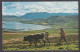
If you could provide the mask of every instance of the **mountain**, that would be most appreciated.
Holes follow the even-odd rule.
[[[15,21],[17,19],[18,21],[19,17],[12,15],[3,15],[2,18],[3,21]]]
[[[73,15],[75,16],[52,16],[48,18],[42,18],[29,21],[27,23],[35,24],[44,25],[50,25],[54,27],[61,27],[61,26],[69,28],[78,28],[78,15]],[[23,23],[25,23],[24,21]]]
[[[22,16],[21,17],[21,18],[30,19],[34,19],[47,18],[53,16],[67,16],[78,15],[77,13],[52,13],[40,12],[37,12],[33,13],[28,13]]]
[[[20,16],[8,15],[3,15],[2,17],[2,21],[21,21],[19,22],[23,21],[27,21],[28,19],[21,18]]]
[[[9,18],[15,18],[28,19],[33,20],[34,19],[47,18],[53,16],[69,16],[78,15],[78,13],[53,13],[41,12],[36,12],[34,13],[28,13],[22,16],[18,16],[10,15],[4,15],[1,17],[6,18],[4,17]]]
[[[2,20],[5,21],[17,21],[22,23],[31,24],[35,24],[46,25],[50,25],[54,27],[61,27],[61,26],[65,27],[78,28],[78,14],[76,13],[48,13],[45,12],[41,13],[28,13],[22,16],[10,16],[12,15],[8,16],[10,15],[2,16]]]
[[[11,15],[2,15],[3,18],[6,18],[4,17],[9,18],[14,18],[12,17],[16,18],[19,16]]]

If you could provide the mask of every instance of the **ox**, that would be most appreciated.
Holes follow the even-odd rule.
[[[25,36],[23,41],[29,41],[31,47],[32,42],[34,42],[36,48],[37,45],[36,45],[39,40],[40,45],[41,44],[40,40],[41,40],[45,43],[44,44],[45,47],[46,39],[49,43],[50,46],[50,42],[48,38],[48,32],[43,33],[35,34],[33,35]]]

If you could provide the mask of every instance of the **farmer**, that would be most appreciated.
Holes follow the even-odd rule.
[[[67,44],[65,33],[66,32],[62,29],[64,28],[60,28],[61,33],[60,31],[61,38],[60,36],[60,41],[59,41],[61,45],[62,38]]]

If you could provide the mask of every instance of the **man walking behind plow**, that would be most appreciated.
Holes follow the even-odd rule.
[[[67,43],[66,37],[65,34],[65,30],[64,32],[63,28],[60,28],[60,32],[61,30],[60,34],[61,36],[59,41],[61,45],[61,41],[63,40]]]

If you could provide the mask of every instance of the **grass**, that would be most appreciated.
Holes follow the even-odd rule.
[[[7,35],[3,34],[2,36],[3,40],[8,40],[12,39],[21,38],[25,36],[26,35]]]
[[[48,43],[47,42],[45,47],[40,45],[40,43],[38,43],[36,49],[33,43],[32,45],[29,49],[29,43],[27,41],[23,41],[23,39],[22,39],[18,41],[10,42],[12,43],[3,44],[3,51],[46,51],[44,50],[48,51],[46,50],[50,51],[48,50],[54,50],[54,51],[58,50],[62,51],[67,50],[79,50],[78,46],[79,48],[78,39],[78,35],[67,35],[66,38],[67,38],[68,44],[66,44],[66,43],[62,41],[62,45],[58,45],[57,42],[59,41],[59,37],[55,37],[49,38],[49,39],[51,43],[49,47]],[[75,39],[74,40],[74,38],[75,38]],[[43,46],[43,43],[42,44]]]
[[[79,50],[78,46],[79,48],[78,43],[76,40],[75,43],[68,44],[64,45],[65,44],[61,45],[56,45],[56,43],[51,43],[51,45],[50,46],[46,44],[46,46],[44,48],[43,46],[41,47],[38,42],[38,47],[35,48],[33,44],[30,48],[29,48],[28,44],[13,44],[3,45],[3,50],[6,51],[43,51],[47,50],[45,51],[49,50],[47,51],[51,50],[49,51],[54,50],[54,51],[58,50],[62,51],[67,50]],[[76,44],[77,42],[77,46]]]
[[[15,35],[8,34],[3,34],[5,33],[7,33],[7,32],[3,32],[2,38],[4,39],[2,40],[9,40],[15,38],[22,38],[27,35],[37,33],[45,32],[49,32],[49,36],[54,36],[55,38],[55,36],[59,37],[60,36],[59,32],[60,34],[60,30],[59,29],[49,28],[50,29],[40,30],[30,31],[26,31],[14,32],[17,33],[23,33],[18,35],[13,34]],[[65,29],[66,33],[66,35],[73,34],[77,33],[78,35],[78,29]],[[9,33],[10,33],[12,32],[8,32]]]
[[[58,40],[59,41],[60,35],[59,32],[61,31],[59,29],[49,28],[49,29],[45,29],[45,30],[37,30],[37,31],[22,31],[22,32],[15,32],[15,33],[20,33],[20,34],[17,35],[16,34],[11,35],[11,34],[5,34],[5,33],[11,33],[11,32],[3,32],[3,35],[2,35],[3,40],[6,40],[10,42],[9,40],[14,39],[16,40],[16,39],[20,39],[18,41],[11,41],[11,43],[6,43],[6,44],[3,44],[2,48],[3,47],[3,51],[45,51],[45,50],[48,51],[48,50],[53,50],[56,51],[56,50],[64,51],[64,50],[79,50],[78,46],[79,48],[78,41],[80,40],[78,39],[78,29],[65,29],[66,32],[66,37],[69,44],[66,44],[62,41],[62,45],[57,45]],[[49,47],[48,42],[45,47],[40,45],[39,43],[37,44],[39,46],[36,48],[34,47],[34,44],[32,44],[32,46],[29,48],[29,43],[27,41],[23,41],[23,37],[30,34],[34,34],[34,33],[41,33],[41,32],[45,32],[46,31],[49,32],[49,36],[51,36],[49,39],[51,43],[51,45]],[[43,42],[42,45],[43,45]],[[21,34],[21,33],[23,33]]]

